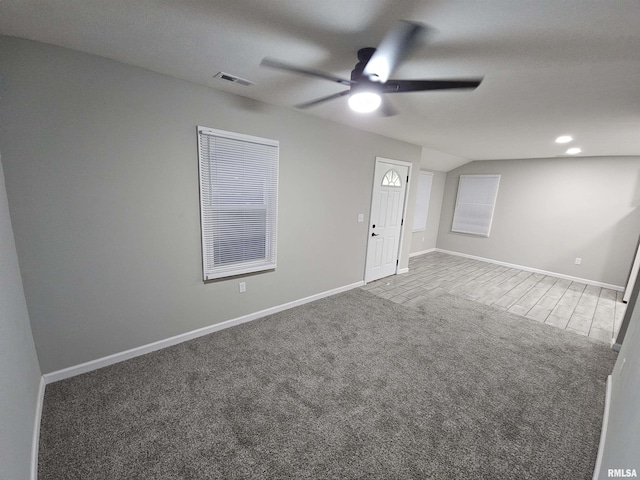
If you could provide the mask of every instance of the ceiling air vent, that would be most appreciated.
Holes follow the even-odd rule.
[[[217,78],[234,83],[245,86],[255,85],[255,82],[253,82],[224,72],[220,72],[213,76]]]

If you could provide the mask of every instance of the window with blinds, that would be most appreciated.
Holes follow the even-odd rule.
[[[205,281],[224,277],[274,269],[276,265],[279,141],[272,140],[202,127],[198,127],[198,144],[203,264],[203,276]]]
[[[460,175],[457,198],[453,220],[452,231],[489,237],[500,180],[500,175]]]
[[[412,232],[414,232],[426,230],[430,197],[431,189],[433,178],[433,174],[429,172],[421,171],[420,170],[419,175],[414,213],[413,226]]]

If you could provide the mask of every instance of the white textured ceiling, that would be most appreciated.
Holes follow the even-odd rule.
[[[401,114],[394,117],[365,116],[349,112],[345,97],[304,112],[425,147],[424,153],[434,166],[446,171],[467,160],[554,157],[563,155],[567,147],[553,143],[559,134],[571,134],[585,156],[640,155],[640,0],[477,0],[473,1],[349,0],[0,0],[0,33],[37,40],[99,55],[272,104],[287,106],[340,91],[341,85],[259,67],[261,59],[267,56],[349,78],[359,47],[376,46],[390,27],[399,19],[423,22],[430,27],[428,38],[395,73],[393,78],[485,77],[476,91],[408,93],[389,96]],[[257,82],[255,86],[243,87],[212,78],[220,70]]]

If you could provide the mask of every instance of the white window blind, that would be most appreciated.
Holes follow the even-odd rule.
[[[277,141],[206,128],[198,126],[198,143],[203,260],[203,275],[206,280],[272,269],[276,266],[279,143]]]
[[[414,213],[413,225],[412,227],[414,232],[426,230],[431,189],[433,177],[433,174],[429,172],[420,171],[419,175]]]
[[[458,193],[453,220],[452,231],[489,237],[500,179],[500,175],[460,175]]]

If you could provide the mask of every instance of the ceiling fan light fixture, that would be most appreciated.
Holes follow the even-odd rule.
[[[350,95],[348,102],[351,109],[359,113],[369,113],[374,111],[380,107],[381,103],[381,96],[374,92],[359,92]]]

